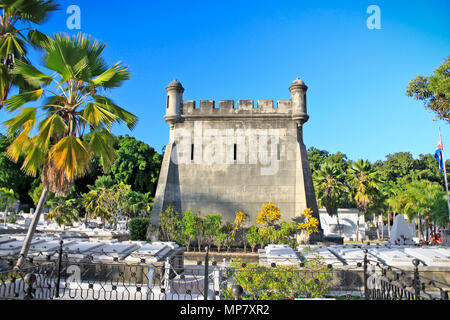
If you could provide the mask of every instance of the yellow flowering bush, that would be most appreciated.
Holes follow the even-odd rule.
[[[298,222],[297,229],[306,231],[309,235],[315,232],[318,232],[319,220],[316,218],[312,217],[313,212],[309,207],[304,210],[304,214],[307,222],[299,223]]]
[[[273,225],[277,223],[281,218],[280,209],[274,203],[270,202],[266,204],[263,204],[261,212],[259,212],[257,217],[256,222],[261,225]]]
[[[236,229],[240,229],[238,228],[245,222],[247,218],[247,214],[242,211],[237,211],[235,217],[234,224]]]

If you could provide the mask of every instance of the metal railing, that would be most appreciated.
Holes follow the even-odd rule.
[[[387,265],[376,260],[369,259],[367,255],[367,248],[364,251],[364,295],[365,299],[374,300],[448,300],[449,296],[450,284],[424,276],[419,269],[420,264],[426,265],[418,259],[412,259],[412,270],[407,270],[392,266]]]
[[[337,267],[319,260],[309,260],[296,265],[286,266],[273,264],[269,266],[236,262],[230,263],[209,262],[208,250],[203,261],[198,261],[196,265],[176,265],[169,259],[159,263],[126,263],[117,259],[109,262],[87,259],[69,259],[67,254],[63,251],[63,241],[54,257],[39,255],[28,258],[25,265],[17,270],[12,269],[18,257],[0,257],[0,266],[0,299],[120,300],[171,300],[276,299],[332,298],[337,299],[441,299],[448,300],[449,285],[423,276],[419,269],[419,260],[414,260],[413,270],[403,270],[368,258],[366,249],[363,261],[350,266]]]

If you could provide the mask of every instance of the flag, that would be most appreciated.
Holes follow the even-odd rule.
[[[435,157],[439,164],[439,172],[440,172],[444,169],[443,158],[443,148],[442,139],[440,135],[439,141],[435,152]]]

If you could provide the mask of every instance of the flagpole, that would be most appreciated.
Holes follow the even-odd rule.
[[[446,162],[443,150],[444,149],[442,146],[442,158],[444,170],[445,187],[446,191],[447,199],[448,203],[449,219],[450,221],[450,199],[449,194],[447,177],[446,166]],[[440,128],[439,126],[440,141],[442,141],[442,137]]]

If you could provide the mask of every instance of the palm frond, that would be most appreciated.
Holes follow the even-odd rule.
[[[97,104],[105,109],[118,116],[118,124],[122,121],[127,125],[130,130],[134,129],[137,123],[137,117],[131,113],[113,103],[111,99],[105,97],[100,95],[97,95],[94,97]]]
[[[23,106],[27,102],[39,100],[42,96],[43,92],[43,89],[40,89],[36,90],[22,93],[14,96],[5,101],[5,105],[6,109],[10,112],[14,111]]]
[[[50,158],[54,163],[58,169],[64,169],[66,175],[71,181],[75,178],[84,174],[88,170],[89,164],[90,155],[88,150],[83,142],[78,138],[74,136],[63,137],[57,144],[55,144],[51,150]]]
[[[39,86],[46,85],[50,84],[53,80],[53,78],[40,71],[32,65],[19,60],[16,63],[12,73],[20,75],[29,83],[34,86]]]

